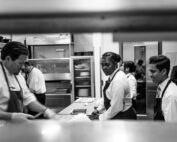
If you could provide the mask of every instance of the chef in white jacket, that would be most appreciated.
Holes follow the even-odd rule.
[[[46,97],[45,93],[46,91],[45,79],[43,73],[37,68],[32,65],[27,61],[26,61],[23,68],[22,67],[22,72],[26,73],[25,74],[26,82],[29,89],[36,97],[39,102],[44,105],[45,105]],[[33,115],[37,114],[34,112],[29,110],[29,112],[28,113]]]
[[[26,84],[24,77],[20,74],[21,68],[26,60],[27,60],[28,54],[28,50],[27,48],[23,43],[13,41],[8,43],[2,48],[1,53],[1,57],[2,61],[0,65],[0,115],[0,119],[11,120],[18,120],[23,121],[21,120],[26,120],[29,118],[34,118],[33,116],[28,114],[24,113],[24,106],[25,106],[31,110],[36,112],[40,112],[43,113],[46,118],[52,118],[55,116],[55,112],[43,105],[36,100],[36,98],[33,93],[30,92]]]
[[[120,55],[117,54],[112,52],[107,52],[103,54],[102,57],[101,61],[102,69],[106,76],[108,76],[108,80],[106,81],[104,86],[103,93],[104,99],[103,104],[99,105],[97,109],[96,108],[92,114],[94,114],[96,111],[102,114],[99,115],[99,120],[121,119],[136,119],[136,115],[135,111],[132,107],[132,102],[130,96],[130,90],[127,77],[126,76],[124,72],[119,69],[118,64],[119,63],[121,59]]]
[[[136,103],[137,91],[137,81],[134,75],[136,66],[135,65],[133,61],[124,61],[121,66],[122,67],[120,67],[122,71],[124,71],[127,77],[129,83],[130,91],[130,96],[132,99],[132,103],[134,108],[136,109],[137,107]]]

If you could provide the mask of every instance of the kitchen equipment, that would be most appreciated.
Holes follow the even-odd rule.
[[[89,92],[88,88],[79,88],[78,92],[78,96],[81,97],[88,97],[89,96]]]
[[[89,76],[90,75],[89,71],[82,71],[84,72],[80,72],[80,76]]]

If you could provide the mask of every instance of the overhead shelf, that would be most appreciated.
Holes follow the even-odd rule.
[[[69,32],[155,32],[177,32],[177,0],[165,0],[161,1],[157,0],[97,0],[92,1],[88,0],[44,0],[46,1],[38,0],[32,0],[28,1],[20,0],[0,0],[0,33],[46,33]]]

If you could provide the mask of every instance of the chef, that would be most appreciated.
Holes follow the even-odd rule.
[[[13,41],[8,43],[2,48],[1,53],[1,57],[2,61],[0,65],[0,115],[0,119],[11,120],[18,120],[22,121],[24,120],[28,120],[28,118],[35,118],[32,115],[24,113],[24,106],[31,110],[39,113],[43,113],[45,118],[52,118],[55,116],[55,112],[43,105],[37,101],[35,96],[29,90],[27,86],[24,78],[20,73],[21,68],[26,60],[27,60],[28,54],[28,50],[26,46],[19,42]]]
[[[45,105],[46,96],[45,94],[46,90],[45,79],[43,73],[37,68],[32,65],[27,61],[26,61],[23,67],[22,72],[26,73],[25,74],[26,82],[29,89],[36,97],[39,102],[44,105]],[[37,114],[34,112],[29,110],[28,113],[33,115]]]
[[[135,111],[132,107],[132,104],[130,96],[130,90],[127,78],[124,72],[119,69],[118,64],[121,60],[120,54],[119,56],[118,54],[111,52],[107,52],[102,55],[101,63],[103,72],[105,73],[105,75],[109,77],[104,86],[103,93],[104,99],[104,103],[98,106],[98,108],[94,110],[95,111],[91,114],[100,113],[101,113],[99,116],[99,120],[121,119],[136,119],[136,115]]]

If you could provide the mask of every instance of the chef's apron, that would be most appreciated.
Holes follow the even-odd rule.
[[[110,119],[136,119],[136,114],[134,109],[132,108],[134,107],[130,107],[129,109],[123,112],[120,112],[117,114],[112,118]],[[118,69],[117,71],[114,75],[110,81],[109,78],[107,82],[106,80],[106,83],[103,89],[104,101],[104,105],[106,110],[108,110],[111,105],[110,104],[111,101],[107,98],[106,93],[106,91],[109,86],[111,82],[114,78],[115,76],[119,71]]]
[[[23,100],[22,89],[20,84],[16,76],[15,77],[15,78],[17,81],[20,87],[20,91],[12,91],[10,88],[9,83],[6,72],[5,71],[4,66],[2,64],[1,62],[1,64],[5,78],[9,91],[10,97],[8,103],[7,112],[23,112]]]
[[[162,93],[162,97],[160,98],[156,98],[156,102],[155,100],[156,103],[154,107],[154,120],[158,120],[157,121],[159,120],[164,121],[165,120],[163,115],[162,108],[162,99],[167,88],[171,82],[171,80],[169,80],[164,89]]]

